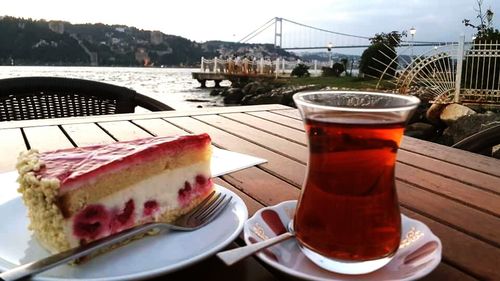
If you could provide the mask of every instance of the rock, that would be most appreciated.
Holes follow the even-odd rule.
[[[223,90],[219,88],[220,89],[214,89],[210,91],[209,95],[212,96],[216,96],[220,95],[223,91]]]
[[[248,83],[243,90],[244,96],[241,101],[241,105],[246,105],[269,104],[276,103],[285,105],[294,106],[293,100],[292,96],[299,91],[312,90],[318,89],[318,86],[313,85],[303,86],[292,86],[273,88],[272,86],[260,83]]]
[[[451,125],[460,118],[469,115],[475,114],[476,112],[468,107],[458,104],[448,104],[442,111],[440,115],[440,117],[441,121],[442,121],[449,126]]]
[[[242,90],[239,88],[230,88],[226,93],[223,100],[225,104],[240,104],[241,101],[244,95],[243,94]]]
[[[458,119],[447,128],[443,133],[443,142],[449,145],[451,145],[485,128],[492,125],[492,123],[500,121],[500,114],[498,113],[489,112],[484,114],[476,114],[463,116]]]
[[[417,122],[411,124],[407,126],[405,131],[405,135],[417,138],[426,140],[430,140],[434,138],[436,136],[437,130],[433,125],[426,123],[421,122]]]
[[[267,93],[258,95],[250,96],[246,96],[242,99],[241,104],[244,105],[248,105],[267,104],[282,104],[283,96],[283,95],[278,94],[274,93],[274,94],[270,93]]]
[[[426,114],[429,107],[429,104],[425,102],[421,102],[417,107],[414,112],[412,116],[410,117],[409,124],[418,123],[416,122],[426,123],[430,123],[427,121]]]
[[[246,95],[252,95],[256,93],[259,88],[261,89],[265,86],[260,82],[256,81],[246,84],[242,89],[242,92]]]
[[[492,157],[499,159],[500,159],[500,145],[493,147]]]
[[[442,123],[440,116],[443,110],[446,106],[446,104],[439,104],[435,103],[430,106],[426,112],[425,118],[432,124],[437,125],[441,125]]]

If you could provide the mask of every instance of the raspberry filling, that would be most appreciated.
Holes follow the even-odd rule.
[[[146,217],[150,216],[159,210],[158,202],[154,200],[150,200],[144,203],[143,213],[143,216]]]
[[[131,198],[130,200],[126,202],[125,207],[119,213],[115,211],[115,215],[114,213],[113,218],[111,221],[110,227],[111,229],[111,233],[115,233],[125,229],[126,228],[133,226],[135,220],[134,219],[133,213],[135,209],[135,205],[133,200]]]
[[[73,223],[73,234],[80,239],[81,243],[85,243],[94,240],[122,231],[131,227],[135,224],[136,220],[135,213],[136,205],[133,199],[129,199],[121,208],[116,208],[110,209],[100,204],[87,205],[84,209],[74,216]],[[185,181],[183,188],[178,191],[178,202],[183,208],[187,205],[195,198],[208,192],[212,184],[212,180],[202,175],[197,175],[192,183]],[[142,217],[149,217],[160,210],[159,203],[155,200],[148,200],[143,205]]]
[[[179,204],[183,207],[190,203],[192,199],[193,199],[207,192],[212,185],[212,180],[202,175],[196,175],[194,184],[187,181],[184,183],[184,187],[178,191],[178,200]]]
[[[135,219],[134,215],[135,205],[134,201],[130,198],[125,204],[122,209],[118,209],[108,210],[105,206],[98,204],[89,205],[86,207],[76,215],[73,220],[73,234],[80,239],[81,243],[83,243],[104,237],[104,236],[118,232],[133,226]]]
[[[79,213],[75,216],[74,221],[73,229],[74,235],[80,238],[85,239],[92,240],[103,236],[107,231],[109,225],[110,219],[110,214],[103,205],[89,205]]]

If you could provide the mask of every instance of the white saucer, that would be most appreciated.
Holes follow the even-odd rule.
[[[429,274],[441,261],[442,244],[439,238],[433,234],[425,224],[402,215],[402,235],[400,247],[392,261],[380,269],[371,273],[360,275],[347,275],[330,272],[320,268],[308,259],[300,250],[295,239],[288,240],[271,247],[257,254],[260,259],[271,266],[290,275],[309,280],[414,280]],[[293,217],[297,201],[286,201],[274,206],[261,209],[251,218],[244,223],[244,241],[249,244],[273,237],[280,233]]]

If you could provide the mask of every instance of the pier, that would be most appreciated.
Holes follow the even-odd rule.
[[[216,57],[213,59],[206,59],[202,57],[200,71],[192,73],[192,78],[197,80],[201,85],[202,88],[206,87],[206,81],[215,81],[215,87],[220,87],[220,81],[227,80],[234,84],[245,83],[249,81],[271,79],[288,78],[293,68],[299,64],[309,65],[311,76],[320,75],[318,68],[324,66],[324,63],[320,63],[316,61],[310,62],[304,62],[299,60],[293,61],[287,61],[283,59],[270,60],[262,59],[257,59],[237,58],[224,60]]]

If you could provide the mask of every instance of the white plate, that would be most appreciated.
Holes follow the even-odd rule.
[[[392,261],[382,268],[372,273],[360,275],[347,275],[330,272],[320,268],[308,259],[300,250],[295,239],[288,240],[271,247],[257,254],[260,259],[271,266],[290,275],[309,280],[413,280],[418,279],[428,274],[440,263],[442,248],[441,241],[430,230],[425,224],[402,215],[402,239],[400,247]],[[251,240],[256,241],[272,238],[289,223],[294,214],[297,200],[283,202],[274,206],[261,209],[244,224],[244,238],[246,243],[251,244]],[[261,216],[266,211],[265,219]]]
[[[201,229],[191,232],[170,232],[144,238],[99,256],[79,266],[62,265],[36,276],[34,280],[100,280],[104,281],[121,280],[134,280],[147,278],[181,269],[212,255],[226,246],[235,239],[242,229],[244,222],[248,216],[247,208],[242,199],[232,192],[220,186],[216,186],[216,190],[233,196],[233,200],[224,212],[215,220]],[[28,224],[25,207],[18,196],[5,201],[5,197],[2,193],[0,203],[0,216],[2,220],[0,227],[0,270],[4,271],[19,265],[46,257],[50,254],[43,249],[31,235],[27,228]]]

